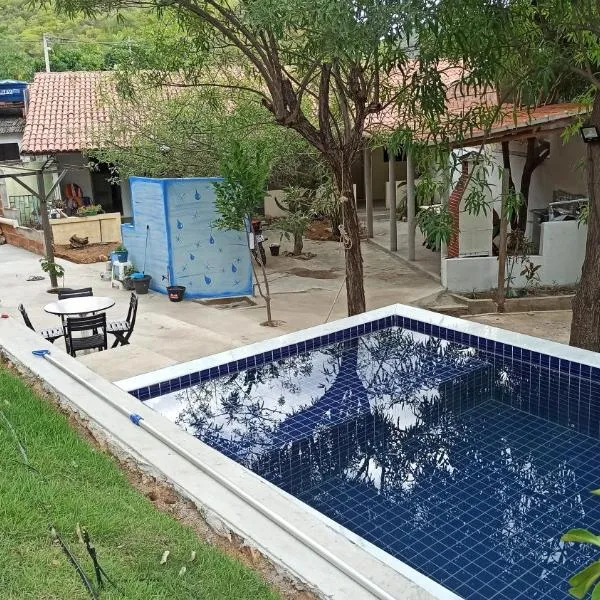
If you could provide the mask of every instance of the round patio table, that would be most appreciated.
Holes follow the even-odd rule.
[[[81,297],[69,298],[52,302],[44,306],[44,312],[61,316],[74,315],[80,315],[91,314],[105,310],[115,305],[115,300],[108,297],[91,296]]]

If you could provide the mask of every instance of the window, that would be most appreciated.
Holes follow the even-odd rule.
[[[16,143],[5,143],[0,145],[0,161],[13,160],[19,160],[20,156],[19,145]]]

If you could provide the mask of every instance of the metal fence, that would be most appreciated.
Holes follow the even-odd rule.
[[[8,196],[8,202],[9,208],[16,209],[18,212],[17,219],[20,225],[26,227],[37,228],[41,227],[40,222],[39,201],[37,197],[33,195],[16,195],[14,196]]]

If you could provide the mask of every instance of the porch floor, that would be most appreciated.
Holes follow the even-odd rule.
[[[417,226],[415,237],[415,261],[408,261],[408,223],[401,221],[397,221],[397,251],[390,252],[389,212],[384,205],[376,205],[374,209],[373,236],[369,241],[398,258],[405,260],[407,264],[439,281],[441,270],[441,254],[427,249],[423,244],[424,237]],[[366,224],[366,210],[364,205],[358,208],[359,219]]]

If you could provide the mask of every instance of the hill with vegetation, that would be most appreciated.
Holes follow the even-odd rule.
[[[99,20],[88,19],[82,16],[71,20],[55,13],[51,7],[33,7],[27,2],[20,0],[0,0],[0,79],[10,79],[31,80],[35,71],[44,70],[43,48],[42,41],[44,32],[50,36],[50,61],[52,71],[81,70],[102,70],[112,68],[137,42],[141,30],[150,24],[153,18],[151,14],[141,11],[129,11],[120,16],[103,17]]]

